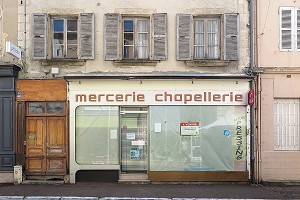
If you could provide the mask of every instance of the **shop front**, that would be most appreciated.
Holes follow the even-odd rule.
[[[248,102],[249,80],[242,79],[236,80],[162,80],[158,79],[138,80],[113,80],[79,79],[67,79],[68,85],[68,95],[70,110],[70,182],[74,184],[80,171],[100,172],[90,176],[101,176],[101,172],[113,171],[117,174],[119,181],[129,180],[164,181],[248,181],[250,169],[250,137],[249,133],[250,125],[250,118]]]

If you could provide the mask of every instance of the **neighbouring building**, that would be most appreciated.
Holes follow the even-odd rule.
[[[0,0],[0,142],[0,183],[13,182],[13,172],[16,156],[15,141],[16,137],[15,120],[16,122],[15,107],[15,85],[19,70],[19,59],[15,55],[20,56],[21,52],[20,48],[17,47],[18,25],[18,15],[17,2],[8,0]]]
[[[256,57],[255,61],[258,77],[256,85],[258,97],[258,108],[257,115],[258,127],[256,136],[256,172],[255,176],[258,181],[272,182],[275,181],[300,181],[300,144],[299,129],[300,121],[299,116],[300,90],[296,87],[300,82],[300,62],[299,58],[300,42],[300,17],[300,2],[291,0],[271,1],[273,2],[258,0],[256,2],[256,43],[255,47]]]
[[[249,1],[193,1],[152,1],[136,0],[96,1],[72,0],[60,1],[24,0],[19,6],[19,44],[24,50],[26,60],[21,78],[17,81],[18,146],[24,153],[24,157],[19,159],[18,163],[23,165],[26,179],[49,179],[53,178],[70,179],[71,184],[80,180],[151,181],[248,181],[252,176],[251,151],[253,144],[251,140],[251,116],[248,96],[253,78],[249,68],[250,64],[249,43]]]

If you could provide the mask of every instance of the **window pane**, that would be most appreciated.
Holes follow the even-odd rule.
[[[300,49],[300,30],[297,30],[297,49]]]
[[[148,34],[146,33],[140,33],[138,36],[138,41],[139,39],[138,44],[139,45],[148,45]]]
[[[138,32],[149,32],[149,21],[147,20],[139,20],[138,23]]]
[[[68,20],[67,23],[67,30],[70,31],[77,31],[77,20]]]
[[[77,58],[78,57],[77,54],[77,45],[68,45],[67,48],[67,58]]]
[[[63,32],[64,30],[64,20],[60,19],[58,20],[53,20],[54,32]]]
[[[198,33],[196,34],[195,35],[195,45],[204,45],[204,33],[199,33],[201,34]]]
[[[204,20],[195,20],[194,23],[194,29],[195,33],[203,33],[204,31]]]
[[[134,58],[134,48],[131,46],[124,46],[123,58],[132,59]]]
[[[53,48],[53,57],[56,58],[63,58],[64,52],[64,45],[54,45]]]
[[[77,33],[72,33],[74,32],[70,33],[67,33],[67,44],[77,44]]]
[[[63,44],[64,36],[64,34],[62,33],[54,33],[54,39],[53,43],[56,44]]]
[[[133,33],[124,33],[124,45],[133,45]]]
[[[124,32],[133,32],[133,27],[134,25],[133,20],[124,20]]]
[[[138,59],[148,59],[148,47],[138,47]]]
[[[28,104],[29,108],[28,107],[29,114],[40,114],[45,113],[45,103],[43,102],[31,102]]]
[[[102,165],[119,164],[119,144],[118,140],[119,124],[119,108],[116,106],[80,106],[76,108],[76,112],[75,143],[75,158],[77,163],[81,165]]]
[[[194,50],[194,58],[197,59],[204,59],[205,57],[205,51],[204,46],[196,46]]]
[[[283,30],[282,33],[282,48],[285,49],[291,49],[292,47],[292,41],[291,36],[292,38],[291,30]]]
[[[64,103],[62,102],[48,102],[47,105],[47,113],[54,114],[63,114],[64,112]]]
[[[150,132],[150,171],[240,171],[246,171],[246,107],[244,106],[150,106],[151,113],[149,122]],[[199,122],[198,130],[199,134],[188,136],[181,135],[181,128],[180,124],[186,122]],[[163,124],[160,134],[155,133],[154,126],[158,123]]]
[[[291,10],[282,10],[282,28],[285,28],[290,29],[291,27]]]

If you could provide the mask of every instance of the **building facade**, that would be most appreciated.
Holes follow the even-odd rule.
[[[20,55],[21,51],[16,45],[18,41],[17,38],[18,33],[17,28],[18,27],[17,22],[18,22],[17,18],[18,14],[17,3],[16,1],[2,0],[0,2],[0,142],[1,140],[0,149],[0,183],[7,182],[13,182],[13,169],[15,164],[16,154],[15,143],[16,136],[15,123],[16,119],[15,110],[15,89],[16,81],[20,67],[19,66],[19,60],[14,54]],[[18,51],[13,53],[12,50]]]
[[[70,178],[71,183],[84,178],[100,181],[107,178],[118,181],[248,181],[251,176],[251,123],[248,96],[253,78],[248,72],[250,58],[249,51],[249,2],[235,1],[226,2],[219,0],[215,1],[199,2],[192,0],[186,2],[162,1],[119,1],[109,2],[95,1],[88,4],[84,0],[70,1],[48,1],[26,0],[18,6],[19,14],[19,44],[24,50],[26,61],[21,78],[17,81],[17,120],[19,147],[24,152],[25,158],[18,161],[24,166],[24,173],[27,179],[46,178]]]
[[[299,158],[300,152],[299,139],[299,101],[300,93],[296,86],[299,81],[300,63],[298,58],[299,54],[299,2],[295,1],[281,1],[271,2],[258,0],[256,7],[256,16],[257,20],[256,27],[256,63],[258,75],[257,83],[258,105],[259,110],[257,114],[258,123],[257,140],[257,147],[256,178],[260,181],[300,181],[300,176]]]

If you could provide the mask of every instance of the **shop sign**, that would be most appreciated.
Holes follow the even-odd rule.
[[[71,101],[79,105],[145,105],[247,105],[247,97],[248,91],[196,91],[191,91],[103,91],[99,92],[91,91],[71,91],[70,94]]]
[[[21,59],[21,49],[15,45],[11,42],[7,41],[9,42],[6,42],[6,52],[11,55],[19,59]]]
[[[140,157],[139,148],[137,147],[131,147],[130,152],[130,158],[133,160],[138,160]]]
[[[251,89],[248,94],[248,105],[252,106],[253,104],[254,106],[254,102],[255,94],[254,89]]]
[[[183,122],[185,123],[180,123],[180,128],[182,137],[183,136],[194,136],[199,134],[200,122]]]

